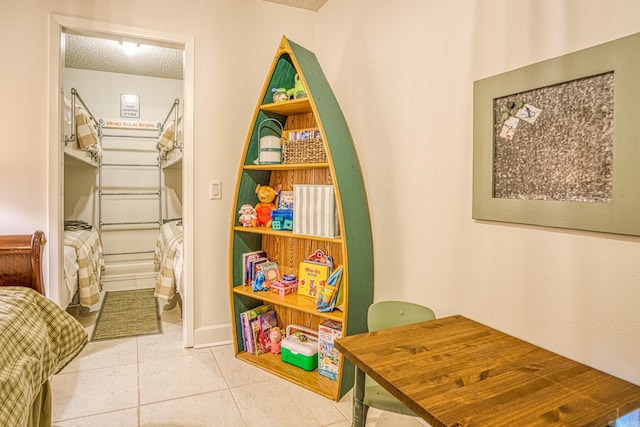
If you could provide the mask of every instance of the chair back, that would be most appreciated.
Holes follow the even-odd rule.
[[[374,331],[414,323],[435,319],[436,317],[433,311],[428,307],[409,302],[401,301],[380,301],[372,304],[369,308],[367,322],[369,331]]]

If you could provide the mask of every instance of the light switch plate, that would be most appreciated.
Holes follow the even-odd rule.
[[[210,187],[210,199],[212,200],[221,199],[221,182],[219,181],[213,181],[208,184],[210,184],[209,189]]]

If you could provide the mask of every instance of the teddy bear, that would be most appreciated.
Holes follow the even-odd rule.
[[[275,205],[274,201],[283,186],[279,183],[275,188],[267,185],[262,185],[258,184],[255,191],[258,197],[259,202],[256,204],[255,209],[257,217],[257,226],[262,226],[271,227],[272,223],[271,215],[271,211],[275,209]]]
[[[238,213],[240,214],[239,220],[243,227],[249,227],[256,226],[257,218],[256,212],[254,208],[251,204],[243,204],[240,209]]]

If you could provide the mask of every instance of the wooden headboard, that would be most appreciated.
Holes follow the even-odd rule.
[[[44,295],[44,284],[42,270],[42,255],[46,239],[43,231],[37,231],[31,235],[0,235],[0,286],[23,286],[30,287]]]

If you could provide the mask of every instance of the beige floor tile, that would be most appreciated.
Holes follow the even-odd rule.
[[[133,364],[137,364],[137,343],[136,338],[123,339],[89,342],[78,356],[73,360],[64,368],[63,373],[67,373],[100,368]]]
[[[145,405],[140,407],[140,427],[168,426],[185,427],[246,427],[229,391],[225,389],[219,391]]]
[[[163,334],[151,335],[138,337],[138,352],[139,362],[147,362],[196,354],[211,354],[208,348],[195,349],[193,348],[184,348],[182,338],[182,326],[173,324],[167,322],[163,322]]]
[[[207,351],[202,353],[139,363],[140,387],[140,403],[144,404],[183,397],[202,393],[215,391],[227,388],[224,378],[212,354]]]
[[[231,388],[249,384],[255,384],[261,382],[274,380],[276,376],[245,362],[237,359],[234,354],[233,348],[230,344],[225,346],[213,347],[210,349],[217,361],[228,385]]]
[[[53,399],[52,400],[52,419],[56,421],[92,415],[119,410],[138,407],[138,381],[136,364],[112,367],[60,374],[53,377],[51,381]]]
[[[53,423],[52,427],[133,427],[138,427],[138,412],[137,407],[125,410],[111,412],[93,416],[78,418],[71,420],[55,422]]]
[[[248,427],[280,427],[284,426],[307,427],[319,427],[326,426],[347,421],[331,401],[307,390],[286,381],[278,379],[274,380],[232,388],[231,391]]]

